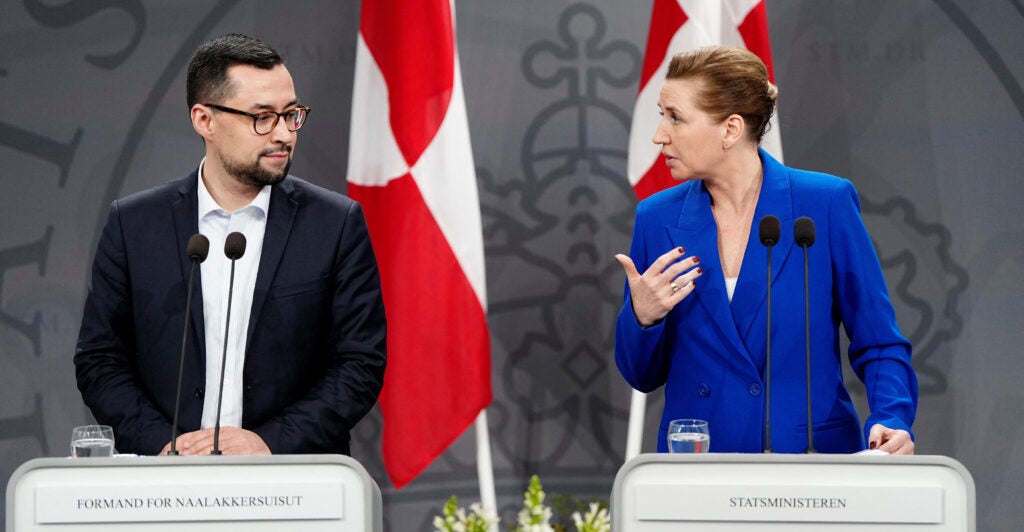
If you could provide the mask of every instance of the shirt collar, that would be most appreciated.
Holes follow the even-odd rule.
[[[198,171],[198,209],[199,219],[203,218],[212,212],[217,212],[225,214],[230,214],[217,203],[208,190],[203,179],[203,174],[205,162],[205,157],[200,163]],[[253,209],[258,210],[265,218],[269,210],[269,202],[272,189],[271,185],[265,185],[251,202],[247,205],[237,210],[236,212]]]

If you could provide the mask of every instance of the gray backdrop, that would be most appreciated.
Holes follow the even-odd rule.
[[[1020,349],[1024,306],[1024,211],[1019,183],[1024,162],[1024,6],[1020,0],[937,0],[873,1],[768,0],[768,11],[780,101],[781,129],[786,163],[852,178],[861,192],[866,220],[878,246],[903,331],[913,340],[922,393],[916,430],[919,453],[950,455],[965,464],[976,480],[979,530],[1015,530],[1023,520],[1024,464]],[[495,399],[489,410],[499,503],[506,525],[513,520],[529,475],[538,472],[548,492],[607,499],[624,452],[629,391],[612,363],[613,324],[621,296],[622,274],[611,255],[628,249],[635,199],[624,178],[628,130],[652,5],[646,1],[457,0],[459,42],[484,221]],[[90,419],[76,389],[71,361],[97,232],[110,200],[191,171],[202,155],[201,143],[190,127],[184,102],[184,67],[195,46],[209,37],[236,30],[259,36],[284,53],[302,99],[314,109],[297,151],[292,173],[344,193],[350,97],[359,8],[358,2],[174,1],[1,0],[0,5],[0,343],[0,479],[35,456],[67,456],[69,428]],[[355,431],[354,454],[382,485],[388,530],[423,530],[451,493],[465,503],[478,499],[471,430],[410,486],[395,492],[383,472],[379,447],[381,419],[375,410]],[[662,399],[650,397],[645,450],[650,450]]]

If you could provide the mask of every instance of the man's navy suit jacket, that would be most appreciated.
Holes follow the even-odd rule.
[[[349,453],[349,430],[373,407],[382,386],[385,363],[385,317],[378,270],[361,207],[351,199],[290,176],[273,187],[248,328],[244,366],[242,427],[257,433],[274,453]],[[157,454],[170,440],[183,329],[189,340],[184,365],[179,433],[199,430],[205,394],[217,390],[204,390],[206,359],[205,340],[200,268],[196,268],[190,323],[183,323],[191,264],[186,256],[187,241],[198,232],[198,172],[114,202],[98,245],[75,357],[78,387],[97,421],[114,427],[119,452]]]

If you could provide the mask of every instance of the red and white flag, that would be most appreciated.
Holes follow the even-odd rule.
[[[725,45],[743,47],[758,55],[767,66],[770,80],[774,83],[774,77],[764,0],[655,0],[642,69],[639,92],[633,115],[628,156],[628,175],[630,183],[640,199],[677,184],[661,159],[660,147],[651,140],[660,117],[657,113],[658,96],[671,58],[676,54],[709,45]],[[777,159],[782,160],[781,144],[776,120],[773,116],[771,127],[762,141],[762,146]]]
[[[388,326],[388,363],[380,402],[383,414],[383,455],[387,472],[396,488],[406,485],[451,445],[491,401],[490,343],[487,325],[483,243],[477,188],[455,37],[452,0],[363,0],[358,40],[347,177],[349,195],[363,205],[380,269]]]

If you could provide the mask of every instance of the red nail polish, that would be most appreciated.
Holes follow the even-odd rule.
[[[694,264],[696,264],[700,262],[700,261],[699,257],[694,257],[693,260]]]
[[[698,267],[696,271],[698,272],[696,273],[702,273],[702,271],[703,271],[701,267]]]
[[[683,247],[678,247],[677,250],[679,254],[685,253],[685,248]]]

